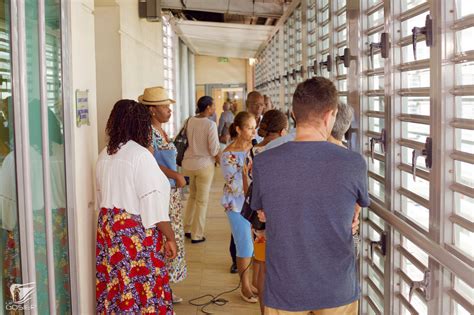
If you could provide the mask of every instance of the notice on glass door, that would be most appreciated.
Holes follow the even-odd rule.
[[[83,125],[90,125],[89,116],[88,90],[80,91],[82,90],[76,90],[76,123],[77,127],[81,127]]]

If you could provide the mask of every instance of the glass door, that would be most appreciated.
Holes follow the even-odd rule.
[[[8,314],[29,311],[34,314],[71,314],[70,278],[69,273],[69,253],[65,166],[62,71],[61,5],[57,0],[27,1],[0,1],[0,42],[1,50],[0,91],[1,95],[0,120],[1,124],[0,183],[0,239],[2,286],[1,297],[2,311]]]

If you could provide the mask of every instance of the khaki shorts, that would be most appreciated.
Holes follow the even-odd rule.
[[[315,315],[358,315],[358,301],[342,306],[334,308],[321,309],[310,311],[296,311],[296,312],[274,309],[269,307],[265,307],[264,315],[306,315],[310,314]]]

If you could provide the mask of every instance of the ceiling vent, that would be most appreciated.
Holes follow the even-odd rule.
[[[161,9],[160,0],[139,0],[139,17],[141,18],[145,18],[150,22],[160,22],[161,20]]]

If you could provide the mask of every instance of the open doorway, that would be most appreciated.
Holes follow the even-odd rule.
[[[236,113],[245,110],[246,86],[245,84],[208,84],[204,85],[196,85],[196,100],[198,100],[201,96],[208,95],[214,98],[216,106],[216,114],[218,120],[223,110],[223,104],[227,101],[233,103]]]

